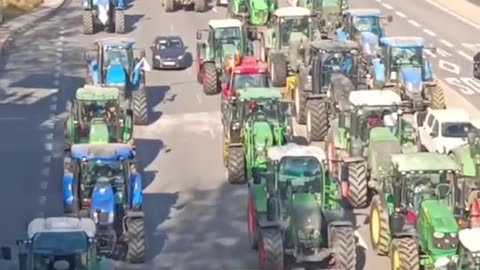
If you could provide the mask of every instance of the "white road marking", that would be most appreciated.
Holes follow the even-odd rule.
[[[453,48],[454,46],[454,45],[446,40],[442,39],[441,38],[440,42],[448,47]]]
[[[199,104],[202,104],[203,102],[202,98],[200,93],[197,93],[196,96],[196,98]]]
[[[43,157],[42,160],[43,163],[47,163],[47,164],[51,163],[52,157],[49,155],[47,155]]]
[[[448,9],[437,3],[433,0],[424,0],[428,3],[443,11],[452,16],[469,25],[479,30],[480,30],[480,26],[477,24],[476,24],[462,16],[458,15],[458,14]]]
[[[472,59],[472,57],[466,53],[460,50],[458,51],[457,52],[457,53],[466,59],[471,61]]]
[[[46,203],[47,199],[47,197],[43,195],[38,197],[38,202],[40,205],[44,205]]]
[[[424,52],[429,56],[433,58],[437,58],[437,55],[433,53],[428,49],[425,49]]]
[[[50,105],[49,106],[50,111],[56,111],[57,109],[57,105],[54,103]]]
[[[48,181],[42,181],[40,184],[40,189],[43,190],[47,190],[48,186]]]
[[[386,8],[390,10],[391,10],[394,8],[390,5],[385,3],[381,4]]]
[[[416,27],[420,27],[421,25],[417,22],[413,20],[408,20],[408,22]]]
[[[428,29],[423,29],[423,33],[424,32],[433,37],[437,36],[435,35],[437,34],[432,31]]]
[[[53,140],[53,133],[49,133],[45,135],[45,140],[49,140],[49,141]]]
[[[405,18],[408,16],[403,13],[399,11],[396,11],[396,14],[400,17]]]
[[[376,0],[377,2],[381,2],[381,0]]]
[[[53,147],[52,143],[45,143],[44,146],[45,150],[48,151],[52,151],[53,149]]]
[[[368,250],[368,247],[366,243],[361,234],[357,231],[355,231],[354,234],[358,240],[358,246],[360,246],[366,250]]]

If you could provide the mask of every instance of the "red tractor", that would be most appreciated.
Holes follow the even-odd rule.
[[[236,89],[243,88],[269,88],[268,72],[266,64],[258,60],[253,56],[246,56],[230,62],[232,64],[225,69],[228,75],[228,79],[226,83],[222,84],[221,105],[222,115],[225,115],[231,103],[236,96]]]

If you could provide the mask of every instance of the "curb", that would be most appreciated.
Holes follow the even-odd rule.
[[[48,6],[44,3],[37,9],[30,13],[24,14],[7,22],[0,26],[0,55],[3,55],[15,36],[23,33],[28,30],[33,28],[41,22],[55,15],[69,0],[62,0],[57,4],[53,6]]]

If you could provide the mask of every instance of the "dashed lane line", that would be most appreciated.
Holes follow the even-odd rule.
[[[462,51],[457,51],[457,53],[466,59],[471,61],[472,59],[472,57],[466,53]]]
[[[440,42],[448,47],[452,48],[455,46],[453,44],[446,40],[442,39],[441,38]]]
[[[386,8],[390,10],[391,10],[394,8],[390,5],[385,3],[381,4]]]
[[[417,22],[413,20],[409,19],[411,20],[408,20],[409,23],[416,27],[420,27],[421,25]]]
[[[429,35],[433,37],[437,36],[437,34],[432,31],[428,29],[423,29],[423,33],[424,32]]]
[[[403,13],[399,11],[396,11],[396,15],[397,15],[402,18],[406,18],[408,16]]]

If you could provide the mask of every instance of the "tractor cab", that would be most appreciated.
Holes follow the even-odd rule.
[[[227,83],[222,85],[222,98],[226,101],[230,101],[233,95],[234,96],[237,89],[252,88],[265,88],[269,87],[268,78],[268,74],[266,65],[262,62],[258,61],[255,57],[250,56],[246,56],[241,58],[236,64],[235,61],[229,71],[228,69],[230,75]]]
[[[348,39],[358,42],[361,46],[364,54],[370,55],[374,55],[377,53],[377,49],[379,45],[380,38],[384,37],[385,35],[384,23],[382,21],[386,19],[389,23],[393,21],[393,16],[382,16],[381,11],[377,9],[348,9],[343,12],[343,18],[342,29],[337,30],[337,37],[339,40]]]
[[[284,8],[280,8],[275,11],[271,27],[267,31],[267,47],[273,49],[281,50],[287,52],[292,43],[302,40],[306,41],[311,39],[312,35],[312,31],[311,24],[312,20],[311,11],[305,8],[299,7],[288,7]]]
[[[49,218],[37,218],[31,221],[28,226],[28,240],[18,240],[17,244],[19,252],[18,257],[19,269],[24,270],[55,269],[96,269],[105,265],[106,267],[106,262],[98,258],[94,244],[96,240],[96,230],[94,222],[90,219],[86,218],[58,217],[51,217]],[[2,247],[2,257],[7,260],[11,260],[11,247]]]
[[[70,115],[66,122],[66,146],[68,141],[68,148],[73,143],[88,143],[93,144],[97,143],[124,142],[131,143],[133,126],[132,121],[132,116],[124,112],[120,106],[119,102],[120,98],[120,91],[116,88],[98,87],[87,85],[82,88],[78,88],[74,101],[69,103],[68,108]]]

